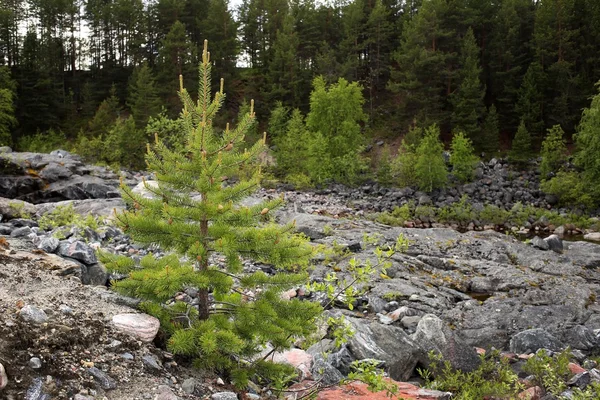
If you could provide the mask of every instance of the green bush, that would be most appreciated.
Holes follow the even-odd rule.
[[[460,400],[479,400],[487,398],[517,398],[517,394],[525,388],[517,376],[512,370],[507,359],[501,356],[497,350],[481,357],[481,363],[477,370],[467,373],[454,369],[448,361],[443,361],[442,356],[432,352],[429,355],[430,362],[427,370],[418,369],[419,374],[425,379],[425,387],[437,390],[453,392],[453,399]]]
[[[398,207],[397,205],[392,212],[384,212],[380,213],[376,216],[375,220],[380,223],[392,226],[403,226],[406,221],[410,221],[412,218],[411,216],[412,214],[410,205],[408,203]]]
[[[388,145],[385,145],[379,154],[376,171],[376,176],[377,180],[381,185],[388,186],[392,185],[394,180],[393,176],[391,151]]]
[[[294,174],[286,175],[285,181],[291,184],[298,190],[305,190],[314,187],[310,178],[302,173],[298,173]]]
[[[451,147],[450,163],[453,167],[453,175],[463,183],[471,181],[474,175],[474,169],[478,159],[475,155],[471,140],[461,132],[455,134],[452,140]]]
[[[416,164],[415,169],[419,187],[422,191],[430,192],[434,189],[444,187],[447,181],[447,171],[443,155],[444,149],[439,137],[440,133],[439,127],[434,124],[427,129],[424,137],[417,149],[416,154]]]
[[[391,165],[391,171],[392,175],[395,179],[397,185],[401,187],[416,186],[418,182],[416,174],[416,167],[417,157],[415,147],[408,144],[403,140],[397,155]]]
[[[554,126],[548,130],[548,134],[542,144],[541,154],[542,160],[540,170],[542,179],[545,180],[550,173],[554,172],[558,172],[566,160],[567,154],[566,140],[564,138],[564,132],[559,124]]]
[[[41,216],[38,222],[39,227],[44,230],[47,230],[74,225],[80,228],[84,228],[88,227],[95,230],[99,228],[99,219],[90,214],[84,217],[75,212],[73,204],[69,204],[67,205],[59,205],[51,211]]]
[[[17,150],[25,152],[50,153],[51,151],[63,148],[64,149],[67,144],[67,140],[65,135],[62,131],[50,129],[49,131],[43,132],[39,132],[31,136],[24,136],[20,138],[17,144]]]
[[[492,205],[486,204],[482,210],[478,214],[478,220],[485,224],[492,224],[497,226],[502,225],[509,221],[509,217],[510,213],[502,208]]]
[[[438,210],[438,221],[446,223],[456,223],[461,226],[465,226],[474,220],[476,216],[471,204],[467,195],[463,195],[459,201],[452,204],[451,205]]]
[[[560,171],[556,176],[549,180],[542,182],[540,186],[541,190],[545,193],[554,195],[558,197],[560,205],[567,206],[580,206],[586,208],[593,208],[594,202],[588,187],[589,183],[584,181],[579,173],[575,172],[570,172]]]

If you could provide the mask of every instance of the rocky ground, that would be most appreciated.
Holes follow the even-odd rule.
[[[392,257],[392,265],[384,275],[376,275],[370,280],[367,293],[356,301],[352,310],[336,307],[326,312],[344,316],[357,334],[342,348],[334,348],[327,337],[303,353],[300,349],[280,356],[282,362],[297,362],[305,377],[333,386],[348,373],[352,360],[379,359],[392,379],[403,381],[414,379],[416,368],[428,365],[427,352],[437,350],[457,368],[470,372],[480,363],[476,350],[495,348],[516,354],[531,354],[542,347],[555,352],[570,346],[574,359],[588,369],[573,370],[588,377],[587,383],[600,379],[600,374],[588,358],[600,350],[600,272],[600,245],[587,242],[565,242],[555,235],[526,243],[495,231],[461,232],[446,228],[428,229],[394,228],[360,218],[367,206],[359,209],[335,188],[317,193],[283,192],[289,203],[276,214],[280,222],[295,220],[297,229],[311,239],[312,243],[330,245],[362,262],[375,259],[374,248],[394,244],[399,235],[409,239],[408,250]],[[0,362],[6,373],[0,372],[0,398],[33,400],[54,398],[115,399],[238,398],[218,377],[200,376],[183,361],[162,350],[161,336],[149,343],[127,334],[112,320],[115,315],[135,312],[135,300],[118,296],[106,288],[110,276],[95,257],[95,247],[135,257],[160,250],[139,247],[115,227],[102,225],[95,229],[76,227],[48,232],[37,225],[41,216],[59,205],[71,204],[77,213],[107,216],[124,206],[116,194],[117,180],[107,170],[86,166],[75,157],[60,152],[53,155],[13,154],[0,159],[4,174],[0,179],[0,210],[0,246]],[[450,395],[406,385],[403,393],[407,398],[442,399]],[[333,268],[325,256],[317,257],[311,279],[321,281]],[[324,391],[321,398],[349,397],[365,388],[346,387]],[[361,201],[377,209],[379,199],[391,205],[394,199],[378,192],[365,194]],[[88,177],[107,190],[101,192],[77,191]],[[280,190],[262,190],[246,201],[280,195]],[[44,181],[47,168],[64,171],[52,183]],[[268,396],[258,388],[249,388],[241,397]],[[194,302],[194,289],[176,295],[188,302]],[[320,293],[304,293],[306,300],[321,301]],[[342,257],[338,268],[342,277],[349,257]],[[503,171],[502,163],[496,163],[490,171]],[[134,186],[139,180],[132,174],[127,182]],[[320,353],[329,349],[333,354],[325,360]],[[497,186],[503,190],[517,190],[518,186]],[[14,198],[30,201],[16,207]]]

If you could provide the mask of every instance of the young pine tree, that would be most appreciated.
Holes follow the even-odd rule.
[[[455,134],[452,140],[451,147],[450,163],[453,167],[453,173],[455,177],[464,183],[472,180],[474,175],[474,167],[478,160],[474,153],[474,150],[471,141],[464,133],[460,132]]]
[[[500,150],[500,142],[499,121],[496,107],[493,104],[488,110],[482,129],[482,137],[481,150],[485,153],[486,157],[492,157]]]
[[[439,137],[440,131],[438,126],[435,124],[426,129],[425,134],[416,152],[417,161],[415,166],[418,183],[420,189],[425,191],[430,192],[437,188],[445,186],[447,179],[447,170],[443,156],[444,149]]]
[[[564,138],[564,132],[560,125],[556,125],[549,129],[547,135],[542,144],[541,154],[542,160],[540,170],[542,179],[546,179],[551,172],[557,173],[566,160],[567,149],[566,145],[566,141]]]
[[[135,120],[135,124],[138,129],[144,129],[150,117],[156,116],[160,111],[160,101],[154,78],[152,71],[148,65],[145,64],[140,67],[135,69],[130,78],[127,103]]]
[[[520,165],[524,164],[531,158],[532,154],[532,139],[530,134],[526,127],[524,120],[521,120],[519,127],[515,136],[513,140],[511,149],[508,156],[510,162]]]
[[[116,216],[122,229],[139,243],[155,243],[173,254],[160,259],[147,255],[136,268],[130,259],[118,259],[106,254],[102,257],[110,267],[130,271],[129,279],[114,283],[116,289],[145,300],[144,310],[159,317],[162,326],[170,336],[168,347],[172,352],[194,357],[197,366],[225,372],[238,387],[244,387],[250,377],[271,377],[290,368],[273,364],[255,356],[269,342],[277,351],[289,347],[298,339],[314,332],[314,321],[321,311],[320,305],[295,299],[287,300],[282,297],[282,291],[306,283],[307,275],[304,271],[312,250],[304,238],[292,234],[294,223],[281,226],[271,222],[269,218],[274,208],[282,203],[279,199],[248,207],[240,204],[241,200],[258,187],[260,175],[257,158],[265,149],[264,138],[245,151],[244,136],[254,123],[253,104],[234,130],[227,127],[221,134],[213,128],[212,123],[225,98],[222,88],[211,101],[210,58],[205,41],[200,70],[199,101],[193,101],[181,82],[180,97],[184,106],[180,117],[188,139],[184,152],[170,151],[157,136],[155,146],[149,147],[146,159],[149,170],[155,173],[158,186],[145,185],[154,196],[151,200],[133,192],[126,185],[122,185],[123,197],[130,209]],[[170,304],[164,303],[186,287],[198,288],[197,307],[180,301]],[[243,260],[248,258],[273,265],[277,273],[249,272],[244,270]],[[236,183],[229,183],[229,178],[248,168],[254,171],[249,179],[239,178]]]

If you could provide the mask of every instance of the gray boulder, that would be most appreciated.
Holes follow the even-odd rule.
[[[534,353],[540,349],[546,349],[557,352],[562,350],[565,346],[559,339],[545,330],[540,328],[531,329],[520,332],[513,336],[510,341],[510,351],[517,354],[527,354]]]
[[[417,331],[411,336],[415,343],[427,353],[433,351],[442,355],[444,359],[450,362],[453,368],[466,372],[470,372],[478,368],[480,363],[480,359],[474,348],[468,345],[450,329],[446,323],[436,316],[431,314],[427,314],[421,318],[417,326]],[[422,359],[423,365],[429,365],[429,359]]]
[[[55,252],[58,247],[60,243],[60,242],[57,238],[53,237],[43,237],[38,245],[38,249],[45,251],[47,253],[51,253]]]
[[[563,243],[559,236],[555,234],[553,234],[544,239],[544,240],[547,244],[549,249],[555,252],[560,254],[563,253]]]
[[[58,249],[57,253],[62,256],[72,258],[76,260],[80,261],[88,265],[97,264],[97,259],[94,250],[84,243],[85,242],[77,241],[72,242],[66,241],[61,241]]]
[[[423,349],[408,335],[400,328],[388,325],[383,325],[373,321],[369,323],[360,319],[348,317],[347,320],[352,326],[355,333],[348,343],[348,348],[353,356],[356,360],[371,359],[381,360],[385,362],[385,368],[388,372],[391,378],[400,381],[406,381],[412,374],[414,369],[419,361],[425,359],[426,355]]]
[[[101,286],[106,285],[108,278],[108,273],[106,269],[103,265],[98,263],[90,265],[82,265],[81,270],[81,280],[82,284],[88,285]]]

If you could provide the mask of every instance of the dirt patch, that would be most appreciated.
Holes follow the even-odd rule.
[[[112,317],[119,313],[135,312],[132,308],[115,303],[115,295],[110,293],[106,288],[85,286],[80,283],[78,278],[60,276],[61,268],[44,254],[16,250],[26,250],[26,242],[9,240],[10,249],[0,253],[0,361],[4,366],[9,379],[7,387],[0,392],[0,399],[26,399],[26,392],[37,382],[43,382],[43,391],[52,399],[69,399],[78,393],[88,394],[97,399],[131,400],[136,399],[152,399],[158,391],[158,385],[167,385],[182,398],[200,398],[182,392],[180,383],[187,378],[194,377],[198,382],[195,394],[199,396],[208,394],[206,386],[211,380],[203,379],[193,370],[185,367],[185,360],[176,360],[173,356],[151,344],[143,343],[116,330],[111,323]],[[44,311],[48,317],[45,323],[37,324],[25,321],[19,313],[25,305],[34,306]],[[115,381],[116,389],[106,390],[101,383],[89,373],[94,366]],[[142,359],[148,356],[158,361],[161,369],[152,369]]]

